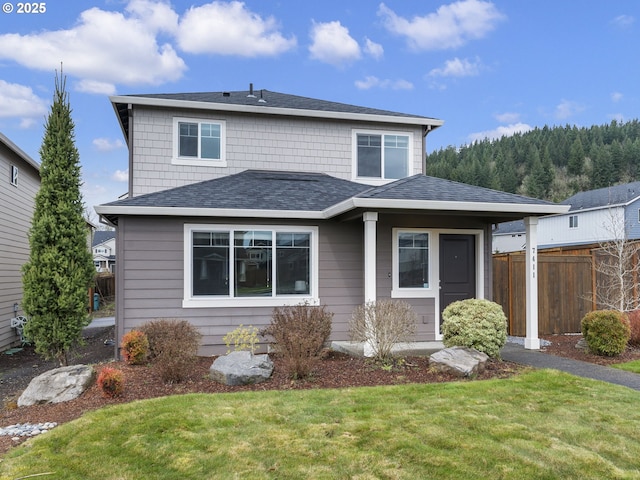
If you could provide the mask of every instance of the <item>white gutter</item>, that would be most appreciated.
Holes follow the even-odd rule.
[[[194,109],[217,111],[294,116],[328,119],[353,120],[381,123],[388,123],[440,127],[445,121],[423,117],[401,116],[330,111],[272,107],[267,104],[249,105],[242,105],[182,100],[127,96],[113,96],[109,99],[114,105],[118,103],[125,104],[131,104],[147,106]]]
[[[262,218],[301,219],[325,219],[322,211],[279,210],[257,209],[254,210],[240,209],[200,208],[176,207],[154,207],[132,206],[119,206],[99,205],[94,207],[95,211],[101,216],[110,215],[157,216],[177,216],[200,217],[239,217],[243,218],[254,217]]]

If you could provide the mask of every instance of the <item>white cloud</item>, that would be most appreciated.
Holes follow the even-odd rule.
[[[187,66],[170,44],[157,45],[156,34],[159,29],[170,29],[171,11],[167,5],[133,0],[127,8],[127,14],[92,8],[82,12],[75,26],[69,30],[41,31],[28,35],[10,34],[0,35],[0,59],[9,59],[27,68],[52,72],[60,67],[61,63],[66,74],[80,78],[79,87],[92,92],[92,86],[100,85],[99,91],[113,90],[115,84],[136,85],[140,84],[155,85],[180,79]],[[156,12],[146,16],[148,8]]]
[[[356,87],[361,90],[367,90],[373,88],[377,88],[397,90],[411,90],[415,87],[411,82],[401,79],[396,80],[384,79],[380,79],[374,76],[368,76],[363,80],[354,81]]]
[[[573,116],[585,110],[585,106],[576,102],[571,101],[563,99],[556,107],[554,113],[555,117],[560,120],[564,120]]]
[[[114,95],[116,91],[115,85],[111,83],[107,83],[94,80],[81,80],[75,84],[75,90],[81,92],[103,95]]]
[[[475,62],[470,61],[467,59],[462,59],[456,58],[446,61],[444,67],[433,69],[427,75],[431,77],[458,77],[477,76],[479,73],[482,66],[480,60],[476,58]]]
[[[124,142],[118,139],[114,140],[111,140],[107,138],[97,138],[92,141],[95,148],[100,151],[111,151],[117,149],[124,148]]]
[[[518,133],[524,133],[533,130],[533,127],[524,123],[517,123],[508,125],[500,126],[495,129],[470,134],[468,138],[471,142],[480,141],[485,139],[492,140],[499,139],[504,136],[508,137]]]
[[[631,27],[634,23],[636,19],[632,16],[624,14],[616,17],[610,21],[612,25],[618,28],[625,29]]]
[[[476,0],[463,0],[439,7],[435,13],[431,13],[424,16],[414,16],[411,20],[399,16],[381,2],[377,13],[382,19],[385,26],[390,32],[405,37],[411,47],[417,50],[440,50],[459,47],[474,39],[482,38],[495,28],[498,22],[506,18],[491,2]]]
[[[125,170],[116,170],[113,174],[111,178],[113,180],[117,182],[128,182],[129,178],[129,170],[127,169]]]
[[[616,103],[622,100],[623,98],[623,94],[619,92],[614,92],[612,93],[611,94],[611,98],[612,102]]]
[[[611,120],[615,120],[619,123],[623,123],[625,122],[625,118],[623,114],[621,113],[615,113],[613,114],[608,114],[607,117]]]
[[[382,45],[374,42],[367,38],[365,40],[365,52],[372,57],[376,59],[382,58],[384,54],[384,50]]]
[[[176,33],[178,26],[178,22],[179,16],[172,8],[169,3],[155,2],[151,0],[131,0],[126,7],[126,11],[131,12],[137,19],[143,19],[147,28],[154,32],[159,32]]]
[[[0,80],[0,118],[19,118],[21,128],[28,128],[35,124],[37,119],[41,119],[44,121],[48,108],[48,102],[36,95],[30,87]]]
[[[361,57],[361,52],[359,44],[351,37],[347,28],[341,25],[339,21],[324,23],[314,23],[310,35],[312,40],[312,44],[309,48],[311,58],[336,66],[341,66],[357,60]]]
[[[179,24],[178,34],[177,38],[179,47],[184,51],[191,53],[207,53],[225,55],[236,55],[246,57],[254,57],[262,55],[276,55],[291,49],[295,47],[297,42],[295,36],[286,38],[278,31],[279,25],[273,17],[263,18],[247,9],[243,2],[233,1],[228,3],[215,1],[198,7],[191,7],[184,15]]]
[[[520,114],[512,112],[506,112],[498,114],[494,116],[499,122],[504,123],[515,123],[519,122],[520,118]]]

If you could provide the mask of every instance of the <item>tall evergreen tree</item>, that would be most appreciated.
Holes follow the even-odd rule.
[[[35,207],[30,235],[30,258],[23,268],[23,284],[24,288],[23,309],[29,317],[25,330],[26,336],[34,342],[37,352],[50,359],[57,359],[61,365],[67,364],[67,353],[72,346],[80,341],[82,328],[88,324],[87,306],[87,292],[95,271],[87,242],[87,229],[80,189],[81,185],[79,155],[75,145],[74,129],[65,78],[56,74],[53,103],[45,125],[44,138],[40,149],[41,165],[41,186],[35,200]]]

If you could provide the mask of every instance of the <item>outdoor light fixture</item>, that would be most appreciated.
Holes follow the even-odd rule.
[[[17,313],[19,308],[19,304],[18,303],[14,303],[13,307],[14,313],[18,314]]]

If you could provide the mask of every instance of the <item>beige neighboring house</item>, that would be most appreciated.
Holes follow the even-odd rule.
[[[28,233],[30,229],[35,205],[35,197],[40,185],[40,165],[0,132],[0,302],[0,352],[20,342],[16,329],[11,327],[11,319],[22,314],[21,305],[23,293],[21,268],[28,261],[29,255]]]

